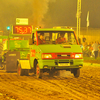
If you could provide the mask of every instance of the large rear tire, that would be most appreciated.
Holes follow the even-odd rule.
[[[38,78],[42,78],[43,72],[42,68],[41,70],[40,68],[38,63],[37,62],[36,69],[36,77]]]
[[[18,64],[17,72],[18,76],[23,76],[24,74],[24,70],[22,69],[20,64]]]
[[[29,69],[23,69],[24,71],[24,75],[29,76]]]

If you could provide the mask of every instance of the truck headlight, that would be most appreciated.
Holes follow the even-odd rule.
[[[42,59],[45,59],[52,58],[52,55],[50,54],[42,54]]]
[[[83,58],[83,54],[75,54],[75,58]]]

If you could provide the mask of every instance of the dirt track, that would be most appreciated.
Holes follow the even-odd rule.
[[[79,78],[74,78],[73,74],[72,74],[69,72],[67,72],[63,71],[59,77],[49,77],[47,73],[45,75],[44,73],[43,79],[36,79],[36,78],[32,72],[30,75],[31,76],[22,76],[18,77],[16,73],[7,73],[1,70],[0,73],[0,100],[100,100],[100,67],[90,66],[83,66],[85,67],[81,68],[81,74]]]

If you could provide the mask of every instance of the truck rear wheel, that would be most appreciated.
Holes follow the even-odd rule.
[[[41,70],[40,68],[38,63],[37,62],[36,69],[36,77],[38,78],[42,78],[43,72],[42,68]]]
[[[78,78],[80,75],[80,70],[81,69],[77,68],[73,70],[74,77]]]

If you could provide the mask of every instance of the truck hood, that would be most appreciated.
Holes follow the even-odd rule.
[[[77,52],[82,52],[82,50],[80,46],[81,45],[38,45],[39,49],[44,53],[53,53],[57,52],[55,53],[59,52],[57,53],[64,52],[74,52],[79,53]]]

